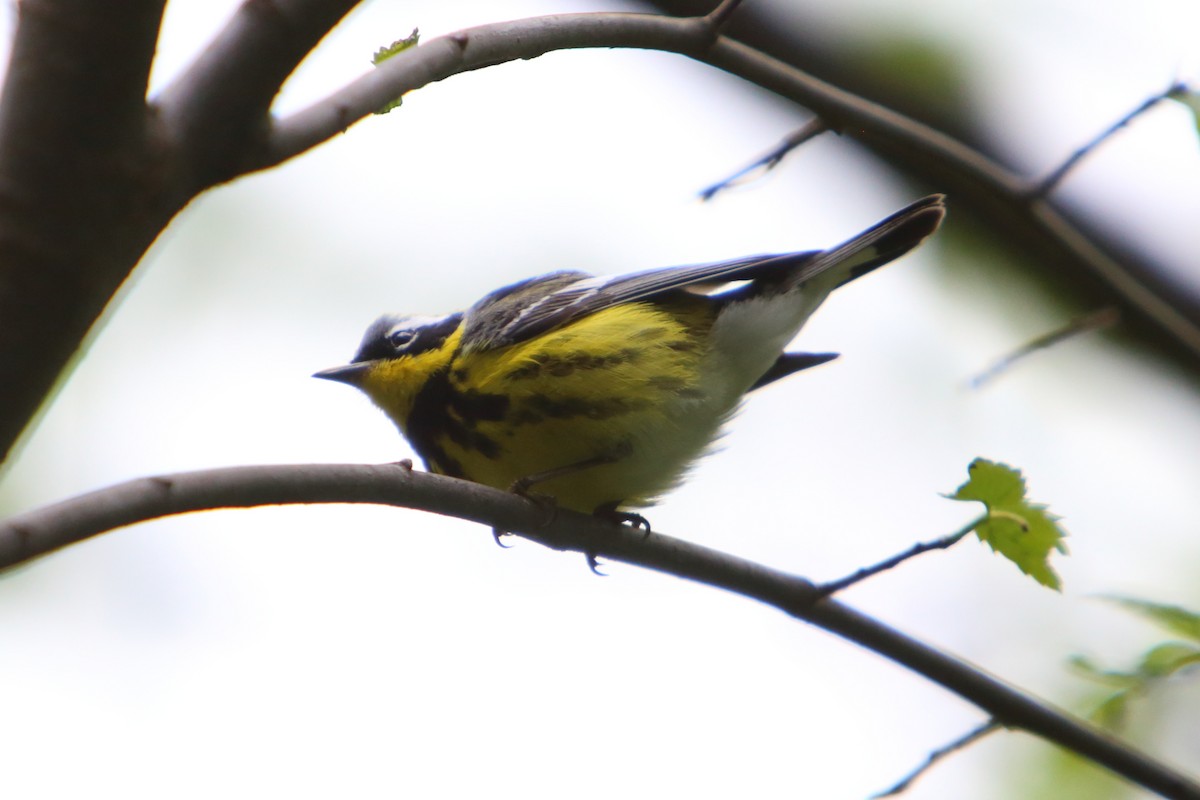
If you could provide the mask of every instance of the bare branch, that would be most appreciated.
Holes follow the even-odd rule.
[[[1067,324],[1033,339],[997,360],[984,370],[969,380],[968,385],[970,389],[979,389],[1019,362],[1032,354],[1085,333],[1111,327],[1120,321],[1120,314],[1115,308],[1106,307],[1071,320]]]
[[[12,566],[111,529],[172,514],[215,508],[239,508],[290,503],[373,503],[429,510],[513,532],[554,549],[576,551],[644,567],[727,590],[765,603],[868,648],[954,692],[985,710],[1000,725],[1024,729],[1077,753],[1162,796],[1182,800],[1200,800],[1200,785],[1143,753],[948,654],[938,651],[830,598],[808,580],[702,546],[562,509],[548,519],[545,508],[515,495],[460,480],[413,471],[408,465],[385,465],[286,465],[218,469],[140,479],[93,492],[0,522],[0,566]]]
[[[1062,164],[1043,179],[1030,187],[1030,198],[1043,198],[1056,188],[1071,170],[1088,155],[1095,151],[1098,147],[1136,119],[1163,101],[1173,97],[1187,88],[1183,83],[1174,83],[1167,90],[1148,99],[1118,120],[1072,154]]]
[[[849,575],[839,579],[821,584],[817,587],[826,595],[836,593],[864,580],[896,567],[910,559],[928,552],[947,549],[955,545],[969,534],[981,523],[977,518],[952,534],[933,540],[915,544],[905,551],[875,564],[857,570]]]
[[[700,191],[699,194],[702,200],[709,201],[718,193],[735,185],[748,178],[751,173],[760,171],[764,173],[768,172],[780,163],[789,153],[829,129],[819,117],[810,121],[786,137],[774,148],[750,164],[740,169],[732,175]]]
[[[17,28],[0,104],[0,321],[0,462],[53,385],[63,367],[131,267],[161,228],[123,225],[124,214],[158,220],[152,209],[157,199],[151,177],[161,162],[146,115],[144,98],[165,0],[130,0],[118,3],[98,3],[93,0],[26,0],[17,5]]]
[[[181,76],[165,89],[156,100],[167,132],[180,152],[189,175],[186,185],[192,193],[245,172],[242,164],[263,145],[269,126],[269,107],[285,81],[318,43],[360,0],[245,0],[223,29]]]
[[[520,59],[532,59],[556,50],[599,47],[653,49],[698,56],[714,42],[713,28],[702,18],[675,19],[655,15],[616,13],[591,13],[555,15],[477,26],[430,40],[392,57],[332,95],[278,122],[271,134],[269,148],[258,168],[269,167],[295,156],[323,142],[406,93],[457,74]]]
[[[944,758],[969,746],[979,740],[1003,727],[994,720],[989,720],[966,734],[940,748],[931,752],[924,762],[897,783],[888,789],[872,796],[872,800],[899,795],[906,791],[918,779]]]
[[[268,127],[267,109],[279,86],[305,54],[355,2],[351,0],[247,0],[223,34],[180,80],[160,115],[146,107],[146,90],[165,0],[125,0],[116,4],[85,0],[24,0],[20,5],[14,47],[0,102],[0,343],[0,463],[6,459],[15,442],[129,272],[172,217],[203,187],[240,173],[245,154],[262,147]]]

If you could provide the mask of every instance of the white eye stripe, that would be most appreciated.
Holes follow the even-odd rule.
[[[397,351],[405,350],[422,339],[422,332],[436,329],[444,325],[449,321],[449,317],[419,316],[408,316],[400,320],[384,333],[384,338],[389,345]]]
[[[426,327],[440,324],[446,321],[447,317],[443,316],[405,316],[396,323],[391,329],[389,333],[401,330],[410,330],[414,332]]]

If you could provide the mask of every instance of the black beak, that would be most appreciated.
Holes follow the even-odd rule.
[[[315,373],[312,377],[340,382],[353,386],[359,387],[372,362],[367,361],[352,363],[347,365],[330,368]]]

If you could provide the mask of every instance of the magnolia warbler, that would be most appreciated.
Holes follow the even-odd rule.
[[[468,310],[438,318],[384,315],[369,327],[351,364],[321,371],[314,376],[357,386],[394,421],[431,471],[501,488],[533,488],[565,508],[603,514],[647,506],[680,482],[691,465],[705,453],[748,392],[836,355],[783,352],[804,323],[833,289],[908,252],[937,229],[944,215],[944,196],[932,195],[916,202],[841,245],[828,250],[754,256],[719,263],[663,268],[607,278],[567,270],[521,281],[488,294]]]

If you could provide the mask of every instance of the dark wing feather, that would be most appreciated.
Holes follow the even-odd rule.
[[[650,299],[671,291],[700,285],[750,281],[750,286],[722,298],[724,303],[744,299],[759,291],[783,291],[821,277],[828,291],[906,253],[937,228],[945,211],[943,195],[931,195],[914,203],[839,246],[828,250],[753,256],[730,261],[657,269],[608,278],[595,278],[580,272],[561,272],[513,284],[487,296],[468,311],[463,346],[476,350],[508,346],[614,306]]]
[[[463,346],[475,349],[502,347],[526,340],[589,315],[621,304],[650,299],[670,291],[702,284],[715,284],[757,279],[768,273],[787,272],[821,251],[812,251],[779,255],[763,255],[707,264],[663,268],[607,278],[595,278],[579,272],[566,272],[527,281],[493,292],[478,303],[468,312]]]
[[[586,273],[575,271],[563,271],[525,280],[497,289],[475,303],[467,313],[462,345],[475,350],[501,346],[515,342],[506,332],[519,324],[520,320],[540,308],[555,309],[570,301],[570,295],[562,290],[592,277]]]

